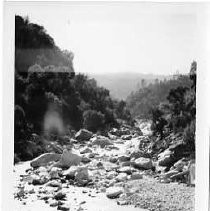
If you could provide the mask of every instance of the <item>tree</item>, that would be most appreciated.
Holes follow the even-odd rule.
[[[156,134],[161,136],[160,137],[162,140],[164,133],[164,127],[167,123],[167,121],[163,118],[163,114],[165,114],[158,108],[153,108],[151,111],[152,118],[152,122],[151,129],[153,130],[153,134],[156,135]]]
[[[94,110],[88,110],[84,112],[83,117],[84,121],[83,124],[85,128],[93,132],[95,132],[100,129],[104,126],[105,118],[104,120],[104,115],[100,112],[98,112]]]

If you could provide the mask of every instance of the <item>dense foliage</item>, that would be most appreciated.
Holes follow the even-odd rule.
[[[179,75],[171,79],[162,81],[156,80],[155,83],[151,83],[148,85],[142,86],[142,88],[141,88],[135,92],[133,92],[128,96],[126,101],[129,109],[133,117],[148,118],[150,117],[150,110],[155,107],[159,105],[161,103],[167,101],[167,97],[171,89],[175,89],[180,86],[183,86],[190,87],[191,82],[188,76],[184,75]]]
[[[51,133],[56,134],[68,134],[72,129],[77,130],[84,127],[95,132],[102,127],[109,127],[117,124],[117,118],[123,118],[127,120],[132,119],[129,113],[126,109],[126,104],[124,103],[112,100],[108,90],[97,85],[96,81],[82,74],[74,75],[73,62],[73,53],[66,51],[61,51],[55,44],[53,39],[48,35],[43,27],[29,22],[27,18],[25,19],[16,15],[15,22],[15,85],[15,152],[16,158],[25,159],[29,159],[44,151],[41,140],[35,141],[32,134],[37,134],[41,135]]]
[[[156,81],[156,83],[144,86],[136,92],[131,94],[127,99],[127,103],[133,117],[146,118],[152,120],[151,128],[155,136],[160,136],[160,139],[162,139],[171,133],[176,134],[181,134],[183,141],[191,152],[195,152],[195,129],[196,107],[196,77],[197,63],[194,61],[191,65],[190,73],[187,75],[176,75],[173,79],[161,81]]]
[[[164,137],[164,134],[167,135],[172,132],[174,133],[178,133],[182,134],[183,138],[183,142],[187,145],[189,151],[195,152],[195,137],[196,103],[196,72],[197,66],[196,62],[192,62],[190,73],[188,77],[191,79],[191,86],[189,87],[180,86],[174,89],[171,89],[167,97],[167,102],[164,104],[160,104],[155,108],[151,109],[151,114],[153,122],[152,123],[152,127],[154,134],[160,135],[160,139]]]

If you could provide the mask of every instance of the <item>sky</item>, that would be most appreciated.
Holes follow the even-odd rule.
[[[168,75],[176,72],[185,73],[189,73],[191,62],[197,59],[199,39],[197,32],[197,20],[198,8],[196,4],[182,3],[101,3],[72,3],[66,2],[62,4],[37,2],[36,3],[30,2],[32,5],[27,4],[17,7],[16,14],[24,16],[28,16],[30,21],[44,26],[46,30],[54,39],[56,43],[60,48],[69,50],[74,53],[74,67],[76,72],[81,72],[91,74],[97,74],[127,72],[161,74]]]

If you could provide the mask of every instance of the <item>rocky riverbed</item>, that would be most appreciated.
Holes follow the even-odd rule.
[[[97,135],[85,130],[80,131],[64,146],[62,154],[52,152],[44,154],[31,161],[19,163],[14,166],[14,194],[16,210],[19,211],[47,210],[52,211],[54,210],[97,211],[127,210],[125,211],[145,210],[164,211],[168,210],[173,211],[184,210],[189,211],[194,210],[194,187],[190,186],[183,182],[183,177],[189,162],[188,158],[175,159],[174,154],[176,147],[167,148],[157,156],[152,156],[150,152],[152,145],[150,138],[150,133],[148,124],[143,123],[141,129],[125,126],[119,129],[112,129],[107,136]]]

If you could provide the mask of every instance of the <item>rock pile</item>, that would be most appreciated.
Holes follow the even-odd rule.
[[[180,145],[170,147],[164,150],[155,157],[151,152],[151,141],[148,135],[143,135],[140,129],[133,128],[124,125],[119,129],[114,128],[109,131],[107,136],[98,135],[83,129],[76,133],[75,137],[71,138],[65,139],[65,147],[62,153],[45,153],[34,159],[30,162],[31,168],[22,176],[21,183],[15,196],[22,199],[28,195],[33,194],[37,194],[39,199],[44,201],[53,207],[57,207],[58,210],[69,210],[70,206],[65,204],[68,193],[67,189],[71,186],[88,187],[96,190],[100,193],[106,192],[106,196],[111,199],[120,197],[124,194],[131,194],[131,191],[124,188],[127,182],[135,180],[142,180],[148,175],[155,175],[160,181],[165,183],[181,179],[186,176],[189,166],[189,159],[181,158],[178,154],[178,149]],[[40,187],[36,193],[34,187]],[[118,204],[124,204],[122,201]]]

